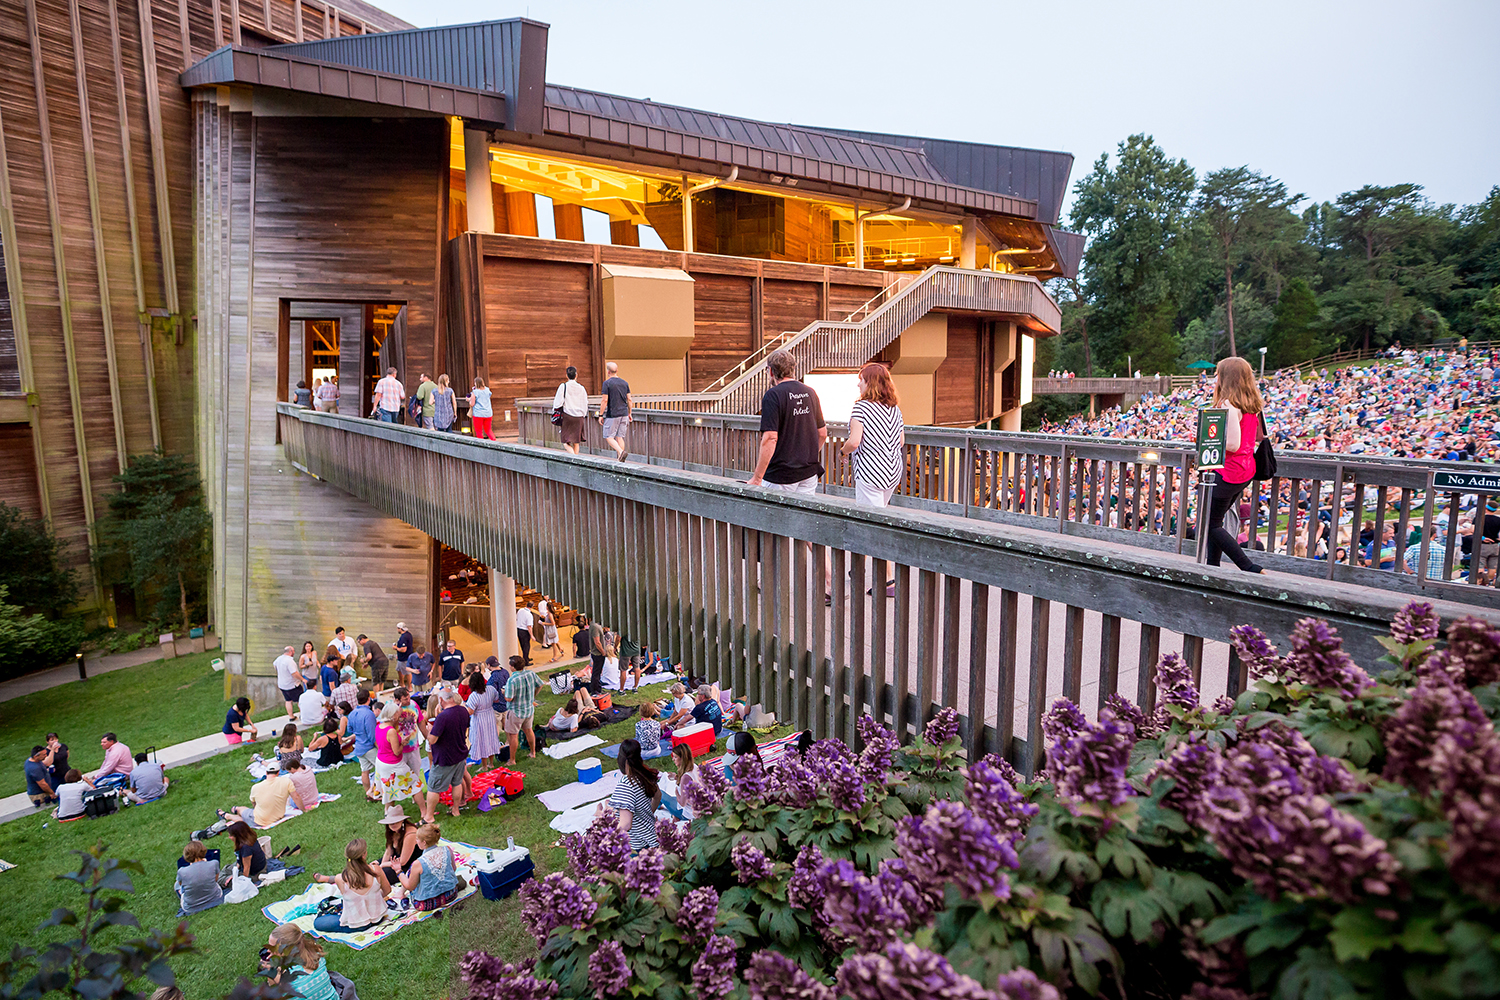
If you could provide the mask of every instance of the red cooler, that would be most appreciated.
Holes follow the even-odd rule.
[[[700,756],[709,752],[713,746],[716,738],[712,723],[699,723],[694,725],[675,730],[672,735],[672,743],[674,747],[686,743],[690,748],[694,756]]]

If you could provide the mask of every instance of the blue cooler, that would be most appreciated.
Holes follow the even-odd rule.
[[[508,846],[504,849],[492,849],[477,854],[474,858],[478,884],[484,899],[499,900],[508,897],[525,881],[533,876],[534,863],[527,848],[515,846],[513,838],[508,838]]]
[[[590,758],[579,761],[576,765],[578,781],[585,784],[597,782],[602,778],[602,762],[596,758]]]

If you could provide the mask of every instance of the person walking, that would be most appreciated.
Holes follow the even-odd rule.
[[[523,604],[516,611],[515,616],[516,620],[515,624],[518,642],[524,665],[531,665],[530,650],[532,637],[531,630],[535,622],[535,617],[529,606]]]
[[[560,384],[554,396],[553,409],[560,412],[559,432],[564,449],[576,455],[583,440],[584,430],[588,409],[588,398],[586,390],[577,380],[577,368],[571,365],[566,368],[566,380]]]
[[[374,415],[382,422],[393,423],[399,422],[399,415],[402,404],[406,397],[404,386],[396,377],[397,368],[387,367],[385,376],[378,381],[372,395]]]
[[[295,718],[297,705],[304,688],[303,681],[294,653],[294,647],[288,645],[281,656],[276,658],[273,664],[277,677],[277,684],[284,701],[288,718]]]
[[[608,362],[605,367],[607,377],[601,388],[605,400],[600,415],[603,439],[608,446],[615,450],[618,461],[626,461],[628,454],[625,437],[631,418],[632,403],[629,384],[618,376],[618,365],[614,362]]]
[[[475,377],[471,391],[466,400],[470,408],[470,415],[474,438],[494,440],[492,425],[493,413],[491,398],[492,394],[483,377]]]
[[[450,385],[449,375],[440,373],[432,396],[433,408],[433,429],[444,432],[452,432],[456,430],[457,418],[456,397]]]
[[[817,393],[795,378],[796,363],[790,352],[783,349],[772,352],[766,359],[772,384],[762,398],[759,455],[748,484],[754,486],[763,485],[769,490],[808,495],[816,493],[818,480],[823,473],[821,455],[828,434]]]
[[[419,374],[419,385],[415,394],[416,400],[420,403],[421,409],[418,419],[418,427],[433,429],[435,413],[435,392],[438,386],[432,380],[427,373],[423,372]]]
[[[295,406],[306,408],[311,408],[313,396],[312,391],[307,386],[305,380],[299,380],[293,393]]]
[[[414,638],[403,622],[398,622],[396,626],[398,633],[394,646],[397,658],[397,665],[398,683],[404,686],[410,686],[411,678],[409,663],[410,657],[415,647]]]
[[[869,363],[862,368],[858,377],[859,398],[851,412],[848,438],[841,450],[843,455],[852,457],[855,486],[855,502],[877,507],[887,507],[905,471],[904,450],[904,421],[897,391],[888,369],[883,364]]]
[[[314,392],[314,401],[315,407],[319,412],[337,413],[340,391],[334,377],[321,380]]]
[[[1206,543],[1208,565],[1220,566],[1222,555],[1227,554],[1240,570],[1252,573],[1262,573],[1262,568],[1246,556],[1236,536],[1224,528],[1224,519],[1230,509],[1237,509],[1242,492],[1255,475],[1255,455],[1262,425],[1264,404],[1251,366],[1242,357],[1229,357],[1218,362],[1212,407],[1228,409],[1225,439],[1226,456],[1209,496]],[[1199,532],[1203,530],[1203,519],[1200,511]]]

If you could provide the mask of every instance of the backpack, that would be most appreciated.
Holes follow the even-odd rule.
[[[1258,428],[1260,439],[1255,452],[1255,479],[1262,481],[1270,480],[1277,475],[1277,460],[1269,438],[1268,429],[1262,412],[1258,417]]]

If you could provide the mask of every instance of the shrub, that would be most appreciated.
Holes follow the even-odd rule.
[[[9,589],[11,600],[22,608],[55,616],[66,612],[78,602],[78,583],[74,572],[60,564],[61,545],[42,520],[29,517],[17,508],[0,502],[0,585]]]
[[[53,621],[40,614],[26,615],[21,608],[7,603],[7,588],[0,583],[0,680],[67,662],[78,651],[85,636],[85,631],[80,621],[71,618]]]
[[[1326,622],[1299,622],[1284,657],[1254,628],[1234,629],[1233,641],[1254,682],[1239,697],[1204,706],[1184,664],[1169,655],[1156,668],[1162,704],[1149,714],[1114,695],[1094,721],[1062,699],[1045,716],[1048,771],[1028,783],[996,757],[964,764],[951,711],[941,714],[908,749],[870,719],[860,721],[861,752],[829,739],[767,771],[753,756],[737,761],[733,785],[712,771],[685,778],[679,799],[697,812],[689,833],[666,826],[671,845],[630,859],[622,834],[603,823],[569,840],[571,875],[555,874],[526,888],[528,922],[542,950],[534,970],[501,969],[484,982],[493,996],[614,996],[804,998],[1150,996],[1232,1000],[1251,997],[1500,996],[1500,631],[1473,618],[1455,622],[1441,647],[1431,609],[1415,603],[1398,615],[1380,664],[1356,665]]]

